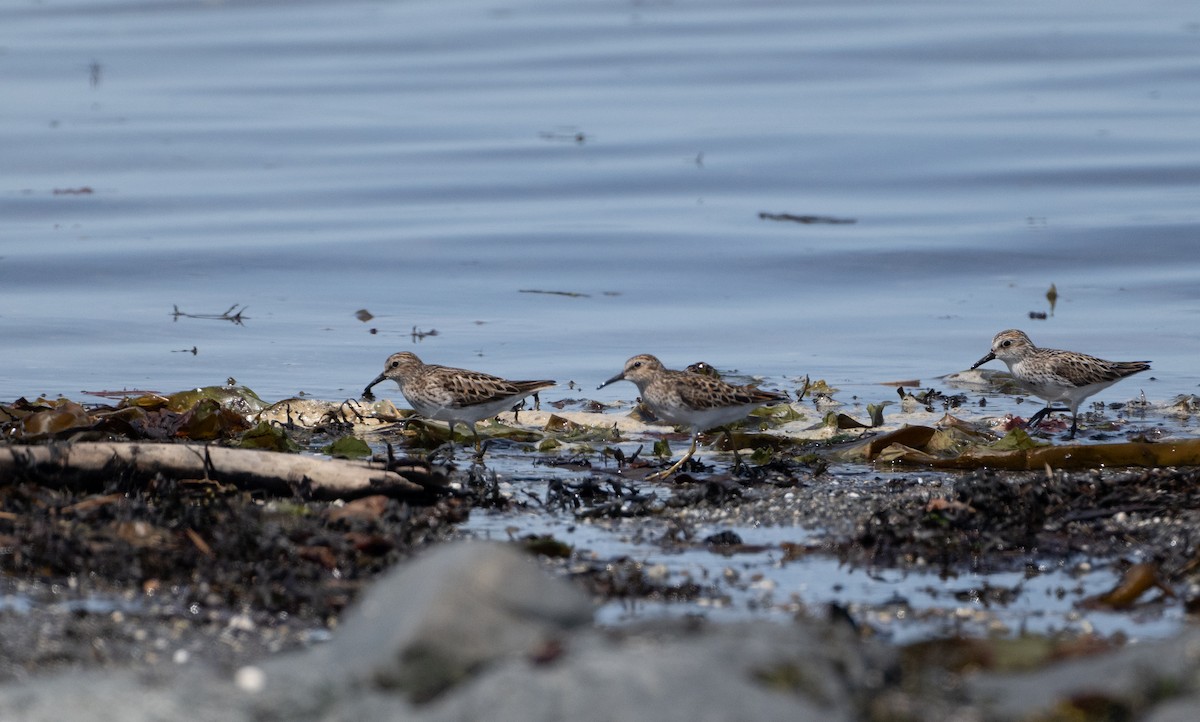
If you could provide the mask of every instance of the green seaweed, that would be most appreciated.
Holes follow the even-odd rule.
[[[921,426],[909,426],[839,448],[832,453],[833,458],[842,461],[890,463],[949,469],[967,469],[990,468],[1010,470],[1075,469],[1110,467],[1146,467],[1200,465],[1200,439],[1173,440],[1161,442],[1132,441],[1107,444],[1071,444],[1055,445],[1038,443],[1021,430],[1015,430],[994,444],[983,433],[973,440],[969,433],[953,426],[943,429]]]
[[[300,452],[301,447],[290,439],[283,428],[275,424],[264,421],[243,433],[237,444],[237,447],[291,453]]]
[[[343,436],[322,448],[322,452],[335,458],[354,459],[369,458],[372,452],[366,442],[354,436]]]
[[[197,441],[208,441],[229,438],[249,429],[250,425],[244,416],[212,399],[202,398],[181,415],[179,426],[175,432],[175,436]]]
[[[988,446],[988,448],[998,451],[1012,451],[1033,449],[1047,444],[1034,440],[1024,429],[1018,427],[1011,430],[1004,437]]]
[[[174,393],[167,397],[167,408],[179,412],[187,411],[202,401],[208,400],[214,402],[222,407],[244,414],[258,413],[269,406],[254,392],[245,386],[208,386]]]

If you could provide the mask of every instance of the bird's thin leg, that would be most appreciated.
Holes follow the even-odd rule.
[[[727,443],[732,452],[734,459],[734,463],[732,473],[736,474],[742,466],[743,464],[735,444],[734,444],[731,430],[727,427],[721,427]]]
[[[692,435],[691,445],[682,458],[666,470],[661,472],[656,472],[646,477],[647,480],[665,479],[676,471],[694,455],[697,445],[698,431],[694,431]]]
[[[1026,422],[1026,428],[1034,428],[1047,414],[1051,412],[1051,408],[1049,404],[1046,407],[1040,410],[1030,417]]]
[[[486,450],[481,443],[481,439],[473,422],[468,426],[470,426],[474,439],[474,446],[475,450],[474,459],[477,461],[482,462],[483,456]]]
[[[448,459],[454,459],[455,442],[454,431],[455,421],[449,421],[449,437],[448,444],[449,450]]]
[[[1077,413],[1069,408],[1053,408],[1048,404],[1045,408],[1036,413],[1026,421],[1025,428],[1030,429],[1034,428],[1043,417],[1052,412],[1072,413],[1072,430],[1069,438],[1074,438],[1075,430],[1077,427]]]

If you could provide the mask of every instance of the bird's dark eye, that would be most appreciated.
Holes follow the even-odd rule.
[[[391,365],[392,368],[395,368],[399,366],[399,362],[398,361],[394,361]]]
[[[642,362],[636,362],[633,364],[633,368],[638,368],[642,366]]]
[[[1010,339],[1002,342],[1001,346],[1005,348],[1010,347],[1012,344],[1012,340]]]

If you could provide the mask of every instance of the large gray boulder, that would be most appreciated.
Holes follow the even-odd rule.
[[[593,722],[650,719],[660,722],[712,722],[784,720],[791,722],[847,722],[858,719],[867,698],[881,679],[862,655],[859,643],[830,626],[804,623],[781,625],[764,622],[708,626],[690,630],[679,624],[660,622],[637,629],[608,634],[598,631],[579,636],[561,659],[549,664],[514,659],[431,705],[422,718],[435,722],[454,722],[486,719],[492,722],[551,722],[569,720]]]
[[[401,690],[414,700],[428,699],[492,662],[508,657],[537,655],[545,646],[556,644],[569,630],[592,622],[593,603],[576,587],[542,570],[534,558],[510,545],[487,543],[465,543],[440,547],[375,585],[348,617],[327,649],[331,667],[354,683]]]
[[[865,692],[880,682],[879,668],[889,662],[864,655],[862,644],[846,626],[815,623],[712,625],[663,620],[632,629],[608,631],[590,627],[591,602],[571,584],[541,570],[535,560],[507,545],[471,543],[437,548],[372,588],[326,647],[263,666],[266,684],[255,704],[258,719],[313,719],[361,722],[390,719],[537,722],[645,719],[687,722],[710,720],[815,720],[838,722],[856,719]]]
[[[259,708],[285,709],[297,717],[328,706],[333,699],[380,692],[415,704],[428,700],[501,659],[539,654],[541,649],[554,645],[572,629],[592,622],[593,604],[577,587],[542,570],[534,558],[509,544],[469,542],[436,547],[371,586],[357,606],[349,611],[329,644],[306,653],[282,658],[263,666]]]

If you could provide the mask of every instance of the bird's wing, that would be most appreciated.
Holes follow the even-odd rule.
[[[446,375],[446,387],[454,400],[453,406],[464,407],[493,402],[505,398],[520,398],[546,387],[554,385],[554,381],[511,381],[484,373],[455,369],[456,373]]]
[[[785,396],[773,392],[765,391],[749,386],[733,386],[721,380],[692,374],[692,379],[685,381],[678,379],[673,382],[681,400],[688,406],[695,409],[703,409],[754,404],[763,404],[786,400]]]

